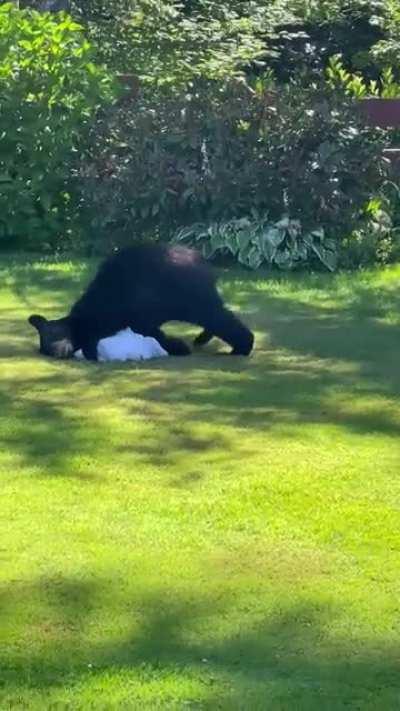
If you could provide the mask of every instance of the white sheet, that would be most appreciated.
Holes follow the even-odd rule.
[[[115,361],[135,361],[148,360],[153,358],[166,357],[168,354],[160,345],[157,340],[151,337],[145,337],[132,331],[129,327],[110,337],[104,338],[99,341],[97,349],[98,361],[102,362]],[[81,350],[80,350],[74,354],[77,359],[85,359]]]

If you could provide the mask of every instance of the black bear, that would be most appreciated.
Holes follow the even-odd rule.
[[[97,360],[97,341],[128,327],[144,336],[153,336],[170,355],[187,355],[191,350],[183,340],[167,336],[160,328],[167,321],[180,321],[200,325],[204,329],[194,342],[200,346],[216,335],[232,347],[232,355],[247,355],[252,351],[254,335],[233,313],[226,309],[216,287],[216,279],[208,264],[195,250],[180,246],[147,244],[128,247],[114,254],[103,263],[83,295],[72,308],[68,316],[57,320],[48,321],[43,316],[33,315],[28,320],[39,332],[41,353],[58,358],[70,358],[76,350],[82,349],[86,359]]]

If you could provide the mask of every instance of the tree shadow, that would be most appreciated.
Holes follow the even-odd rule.
[[[0,392],[0,425],[2,448],[11,452],[15,461],[19,463],[23,462],[30,472],[38,476],[45,476],[75,478],[88,481],[94,481],[100,478],[99,473],[92,468],[90,459],[91,455],[106,445],[105,432],[99,425],[91,426],[81,417],[67,412],[64,401],[54,402],[54,396],[48,400],[43,395],[43,389],[64,385],[63,378],[46,378],[41,382],[39,378],[26,379],[21,382],[15,383],[8,389],[3,386]]]
[[[161,424],[160,417],[158,417],[160,425],[153,436],[149,433],[145,440],[124,445],[118,448],[116,453],[130,454],[134,461],[145,461],[156,467],[160,468],[179,463],[181,458],[190,457],[220,449],[235,454],[230,438],[221,434],[216,433],[209,436],[193,433],[193,417],[188,424],[171,425],[171,420],[165,421]],[[181,481],[193,482],[200,479],[200,475],[191,477],[189,472],[185,472]]]
[[[250,359],[220,357],[213,347],[186,359],[172,359],[130,367],[33,361],[32,341],[24,310],[32,295],[29,277],[16,280],[20,285],[18,313],[2,308],[2,326],[17,339],[0,343],[3,365],[0,401],[1,444],[39,476],[58,475],[97,480],[93,466],[103,454],[112,462],[132,461],[132,478],[135,462],[147,463],[159,473],[166,466],[174,466],[170,485],[191,491],[204,479],[214,456],[224,457],[226,469],[259,454],[253,447],[268,449],[269,441],[314,434],[314,426],[328,424],[357,435],[374,433],[397,440],[400,430],[397,401],[400,393],[398,322],[399,295],[391,291],[383,295],[365,285],[341,292],[332,279],[332,303],[327,289],[312,279],[310,300],[302,302],[263,289],[264,279],[235,277],[225,288],[231,303],[240,307],[257,333],[257,349]],[[263,608],[261,602],[254,613],[225,585],[222,592],[193,592],[188,596],[164,587],[143,589],[140,575],[130,593],[128,581],[100,580],[89,575],[85,580],[59,576],[5,586],[0,595],[1,626],[12,641],[1,648],[2,674],[1,694],[19,700],[17,689],[51,692],[66,684],[73,688],[100,680],[104,674],[136,674],[159,680],[162,673],[193,676],[202,692],[187,699],[194,708],[302,708],[397,708],[399,695],[398,648],[390,634],[372,639],[358,637],[352,628],[350,611],[309,600]],[[54,283],[46,290],[50,309],[72,288],[54,275]],[[110,422],[95,413],[102,406],[117,407],[118,417]],[[125,621],[127,608],[130,617],[122,629],[110,629],[107,620],[117,614]],[[342,615],[348,623],[346,633],[332,633],[333,621]],[[22,359],[16,371],[12,368],[14,358]],[[204,574],[207,582],[214,573],[207,569]],[[384,319],[393,312],[393,323]],[[93,636],[93,625],[102,631]],[[60,286],[53,300],[52,289]],[[312,301],[320,289],[322,297]]]
[[[168,366],[166,382],[153,385],[146,373],[146,386],[140,389],[141,397],[148,402],[163,402],[171,409],[184,402],[188,415],[232,424],[243,427],[268,428],[274,423],[328,423],[343,426],[357,433],[376,433],[398,436],[400,424],[396,404],[400,391],[400,371],[398,367],[400,322],[400,294],[394,288],[383,293],[367,284],[356,285],[342,294],[338,286],[327,303],[302,303],[259,290],[262,279],[242,280],[230,282],[228,291],[239,307],[249,306],[248,321],[257,333],[256,351],[251,359],[216,358],[206,354],[192,358],[183,364],[173,361]],[[383,320],[391,313],[398,318],[391,323]],[[319,276],[312,289],[319,285]]]
[[[58,363],[41,359],[38,374],[20,373],[17,380],[12,370],[3,374],[1,403],[4,422],[11,413],[17,425],[6,433],[6,444],[25,459],[26,463],[50,474],[68,470],[72,476],[86,476],[71,459],[79,452],[83,460],[108,452],[110,458],[130,457],[157,467],[192,460],[175,482],[194,486],[204,468],[204,457],[209,452],[225,452],[227,456],[251,458],[252,454],[244,444],[248,431],[261,432],[265,437],[294,436],[298,427],[330,424],[358,434],[375,433],[390,437],[399,436],[400,424],[396,403],[400,394],[399,345],[399,326],[394,317],[400,313],[400,296],[394,288],[380,290],[366,282],[345,283],[328,276],[272,279],[266,290],[265,276],[229,274],[223,288],[230,303],[246,314],[246,319],[257,334],[255,353],[249,359],[222,355],[218,342],[186,359],[175,358],[133,365],[96,365],[72,362]],[[53,303],[75,290],[84,273],[94,268],[94,264],[74,272],[74,280],[46,264],[37,266],[32,276],[32,264],[22,265],[10,277],[20,301],[16,315],[10,306],[1,309],[2,328],[11,336],[0,343],[0,358],[9,363],[15,358],[31,358],[37,350],[34,335],[25,321],[23,294],[31,305],[32,289],[44,289]],[[120,406],[122,421],[115,424],[115,434],[95,414],[97,391],[101,400]],[[140,432],[129,430],[129,424],[140,417]],[[283,297],[279,284],[286,280],[291,285]],[[192,335],[196,329],[186,327],[182,333]],[[384,320],[388,313],[393,314],[393,323]],[[297,298],[296,283],[302,290]]]
[[[398,645],[383,637],[369,640],[359,637],[350,629],[340,633],[332,631],[332,622],[349,613],[338,606],[307,600],[295,604],[287,602],[259,609],[256,616],[238,615],[235,601],[229,594],[188,596],[162,589],[153,592],[136,590],[129,602],[113,594],[113,585],[104,581],[88,582],[65,578],[51,578],[2,590],[0,597],[0,614],[5,624],[23,611],[18,638],[10,649],[1,649],[2,693],[12,698],[16,685],[21,693],[35,688],[45,695],[66,684],[79,688],[86,682],[92,686],[106,674],[135,674],[136,681],[153,679],[161,684],[165,675],[172,674],[178,679],[189,675],[198,681],[199,697],[194,691],[186,701],[200,704],[200,708],[267,708],[295,708],[344,708],[348,705],[355,708],[396,708],[399,692]],[[127,604],[133,621],[125,631],[95,640],[90,636],[90,624],[95,617],[107,615],[105,604],[111,600],[115,617],[121,604],[125,615]],[[130,704],[139,700],[131,684],[129,690]],[[28,647],[23,643],[27,635],[31,642]],[[152,700],[157,703],[156,688]],[[32,625],[36,635],[32,642]]]

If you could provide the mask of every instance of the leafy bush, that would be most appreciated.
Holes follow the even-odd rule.
[[[360,99],[368,97],[395,98],[400,98],[400,83],[396,81],[393,70],[389,67],[383,70],[378,80],[365,80],[361,74],[348,72],[344,67],[340,56],[334,56],[330,60],[327,72],[328,79],[332,87],[337,88],[342,88],[346,95]]]
[[[86,203],[95,195],[96,231],[118,229],[127,235],[161,230],[167,238],[179,227],[196,222],[224,221],[249,215],[254,208],[260,213],[268,212],[272,222],[279,220],[284,213],[301,222],[306,233],[322,225],[328,237],[340,239],[351,232],[367,202],[378,193],[386,174],[386,167],[381,155],[385,133],[364,126],[352,100],[321,85],[308,87],[292,84],[282,88],[274,94],[249,90],[232,82],[222,90],[196,83],[192,91],[157,102],[141,96],[132,104],[115,107],[109,116],[98,124],[94,133],[92,155],[87,164],[85,183]]]
[[[400,52],[400,8],[398,0],[387,0],[383,5],[384,9],[383,13],[376,15],[373,19],[375,23],[381,30],[382,36],[374,45],[371,49],[371,56],[378,66],[383,67],[392,66],[395,71],[396,79],[400,81],[400,64],[399,60]]]
[[[256,269],[263,265],[288,270],[306,266],[321,265],[331,271],[335,271],[338,266],[352,268],[375,263],[385,264],[400,258],[400,225],[396,222],[397,216],[393,208],[396,203],[383,195],[369,201],[355,229],[341,240],[337,240],[327,237],[323,228],[317,228],[307,231],[303,230],[300,221],[284,217],[277,222],[271,222],[267,216],[260,216],[255,213],[250,217],[246,217],[211,223],[198,223],[177,231],[172,241],[183,242],[200,250],[206,259],[223,258],[230,258],[251,269]],[[395,189],[397,201],[399,197],[398,188],[392,184]]]
[[[176,231],[194,223],[212,226],[214,243],[234,232],[241,220],[250,220],[254,235],[241,249],[235,237],[229,250],[251,267],[260,261],[290,266],[317,258],[333,269],[334,255],[340,255],[343,238],[365,228],[364,209],[379,194],[387,172],[382,156],[385,134],[362,125],[353,99],[382,86],[354,74],[354,67],[371,67],[371,46],[388,33],[388,15],[377,0],[274,0],[267,5],[253,0],[185,0],[69,0],[72,13],[82,23],[93,47],[88,43],[78,25],[66,16],[21,12],[5,7],[0,41],[3,45],[4,69],[0,76],[0,88],[5,97],[4,133],[17,159],[1,159],[4,189],[0,187],[0,204],[3,208],[3,233],[54,240],[78,210],[79,224],[92,251],[100,251],[141,235],[169,239]],[[106,110],[98,111],[113,94],[108,76],[98,66],[102,61],[116,74],[120,74],[129,91]],[[269,243],[259,236],[281,224],[283,213],[292,219],[272,257]],[[332,88],[320,79],[320,69],[332,51],[343,51],[343,63],[330,64]],[[385,73],[383,92],[395,91],[396,79]],[[286,84],[273,83],[271,71],[265,69],[265,61]],[[193,239],[204,227],[190,228]],[[252,215],[269,215],[258,221]],[[17,121],[10,120],[17,107]]]
[[[379,0],[313,0],[309,3],[302,0],[276,0],[272,5],[275,10],[275,21],[273,29],[270,28],[270,3],[265,18],[265,27],[267,47],[273,50],[271,65],[279,81],[285,81],[302,73],[313,73],[317,78],[325,68],[331,56],[339,53],[343,56],[345,67],[351,71],[362,69],[374,75],[374,59],[371,54],[371,48],[385,36],[382,24],[384,13],[384,4]]]
[[[97,47],[99,57],[111,67],[123,72],[134,72],[153,82],[157,78],[172,77],[180,64],[180,78],[198,70],[206,62],[211,60],[213,73],[224,56],[230,60],[235,54],[251,73],[258,68],[251,49],[257,44],[280,80],[285,80],[304,71],[320,73],[332,55],[340,53],[343,57],[345,68],[351,71],[365,70],[369,79],[375,78],[375,66],[396,66],[399,52],[399,9],[397,0],[314,0],[272,0],[268,3],[252,0],[224,0],[223,4],[210,0],[92,0],[20,0],[20,4],[47,9],[69,9],[85,26],[90,38]],[[216,41],[214,57],[206,53]],[[185,61],[191,53],[191,62]]]
[[[56,235],[67,230],[71,202],[70,181],[72,165],[89,120],[103,99],[109,96],[111,87],[107,76],[92,63],[92,51],[79,26],[68,15],[53,16],[32,11],[20,11],[10,4],[0,5],[0,90],[1,100],[0,123],[0,238],[22,240],[25,245],[54,240]]]
[[[400,226],[397,221],[396,207],[399,203],[399,194],[398,187],[394,184],[390,184],[395,191],[390,200],[387,195],[383,195],[370,201],[365,212],[364,218],[353,232],[343,239],[341,253],[341,264],[346,267],[357,267],[375,263],[385,264],[400,258]]]
[[[263,54],[264,50],[262,39],[257,37],[257,18],[250,14],[237,13],[228,1],[222,4],[208,3],[213,8],[211,12],[197,11],[188,15],[185,11],[185,4],[171,0],[112,0],[106,3],[101,0],[93,0],[84,3],[80,0],[73,0],[73,11],[84,23],[90,38],[96,46],[99,59],[114,70],[124,73],[134,73],[142,87],[151,87],[153,93],[156,88],[168,88],[171,92],[184,87],[194,78],[221,80],[240,73],[247,64]]]
[[[286,80],[305,69],[320,72],[332,54],[342,52],[347,67],[353,71],[371,64],[370,48],[385,37],[383,4],[378,0],[321,0],[309,2],[302,0],[272,0],[268,3],[251,0],[225,0],[221,3],[210,0],[185,0],[181,2],[170,0],[70,0],[72,11],[85,25],[91,38],[97,46],[102,60],[119,71],[134,72],[146,80],[173,76],[180,65],[180,80],[192,72],[198,76],[198,69],[209,63],[212,71],[223,68],[226,57],[229,65],[235,55],[251,74],[257,67],[257,58],[254,54],[254,47],[264,55],[280,80]]]
[[[218,222],[210,224],[196,224],[178,231],[173,241],[187,243],[200,249],[207,260],[221,254],[230,254],[240,263],[252,269],[256,269],[263,264],[274,266],[284,269],[292,269],[297,266],[301,266],[316,259],[331,271],[336,270],[338,247],[334,240],[326,238],[323,229],[315,229],[308,232],[304,232],[299,221],[285,217],[275,223],[270,221],[267,216],[259,217],[255,215],[251,218],[245,217],[224,222]]]

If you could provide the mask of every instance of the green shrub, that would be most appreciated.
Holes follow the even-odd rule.
[[[198,11],[188,15],[185,11],[185,4],[174,0],[110,0],[106,3],[101,0],[74,0],[72,7],[74,13],[85,24],[89,38],[96,44],[99,60],[114,70],[123,73],[134,73],[142,87],[150,87],[152,92],[161,88],[175,91],[183,87],[187,87],[191,80],[199,77],[220,80],[242,73],[245,66],[264,53],[263,41],[257,34],[257,19],[253,13],[242,14],[232,8],[230,3],[207,3],[212,8],[211,12]]]
[[[340,262],[343,267],[350,268],[364,266],[375,263],[384,264],[400,259],[400,226],[396,221],[396,197],[392,195],[392,200],[384,199],[376,199],[371,201],[365,212],[364,218],[356,229],[342,240]],[[398,192],[396,187],[397,197],[398,202]]]
[[[351,73],[346,70],[343,65],[342,58],[337,55],[330,58],[327,73],[328,80],[333,88],[341,88],[346,95],[361,99],[368,97],[393,98],[400,98],[400,82],[396,81],[392,67],[388,67],[383,70],[378,80],[367,80],[359,73]]]
[[[335,259],[341,258],[344,236],[361,234],[360,243],[367,245],[365,209],[381,192],[387,170],[381,156],[386,134],[362,125],[353,98],[378,87],[345,69],[370,62],[370,47],[385,30],[370,20],[383,17],[379,2],[332,0],[275,0],[270,4],[238,0],[221,3],[199,0],[182,3],[171,0],[71,0],[72,13],[81,20],[92,47],[79,26],[67,16],[22,12],[3,5],[0,18],[0,87],[3,98],[0,116],[4,150],[0,158],[0,234],[57,245],[69,230],[96,252],[141,236],[167,239],[186,226],[195,239],[193,223],[212,226],[214,242],[233,232],[242,219],[251,219],[246,247],[222,245],[249,266],[265,261],[287,267],[317,259],[333,269]],[[135,89],[103,111],[98,111],[113,94],[109,78],[98,66],[103,60],[114,73],[124,72],[126,83]],[[324,64],[343,31],[344,64],[331,64],[333,89],[311,72]],[[290,224],[272,257],[262,232],[271,234],[284,215],[290,215]],[[275,66],[281,79],[296,78],[273,87],[272,76],[260,60]],[[384,91],[394,91],[395,79],[386,74]],[[362,42],[354,42],[355,28],[363,26]],[[255,221],[254,215],[268,215],[268,220]],[[210,256],[210,239],[203,246]]]
[[[173,241],[178,243],[183,242],[200,250],[208,260],[221,257],[236,261],[251,269],[256,269],[263,265],[288,270],[306,266],[322,266],[330,271],[335,271],[337,267],[355,268],[373,263],[385,264],[400,258],[400,226],[396,221],[397,216],[394,208],[399,197],[398,188],[392,184],[396,194],[389,200],[384,194],[369,201],[365,208],[356,228],[349,234],[340,239],[329,238],[322,227],[305,231],[299,220],[292,220],[287,216],[276,222],[272,222],[267,215],[259,215],[254,211],[252,216],[210,223],[198,223],[177,231]]]
[[[178,231],[173,241],[187,243],[201,250],[204,256],[209,259],[219,255],[230,255],[241,264],[254,270],[264,264],[282,269],[291,269],[315,261],[319,262],[332,272],[337,267],[338,247],[334,240],[326,238],[323,229],[315,229],[305,233],[299,221],[284,217],[277,222],[271,222],[267,216],[258,216],[254,214],[251,218],[247,217],[209,224],[196,224]]]
[[[368,128],[361,122],[353,100],[322,85],[306,87],[294,84],[283,87],[273,95],[263,90],[250,92],[247,87],[232,83],[222,90],[219,86],[197,83],[192,91],[160,101],[139,96],[134,103],[114,108],[109,116],[96,126],[88,169],[90,176],[84,187],[86,205],[95,200],[95,232],[117,230],[126,235],[160,232],[167,238],[180,227],[197,222],[225,221],[249,215],[255,209],[261,214],[267,212],[272,222],[279,220],[284,213],[300,221],[306,233],[322,226],[329,238],[340,239],[357,225],[364,206],[378,193],[386,175],[386,166],[381,156],[386,133]]]
[[[383,4],[384,12],[374,17],[375,24],[381,29],[382,35],[381,39],[371,48],[371,55],[374,61],[380,67],[385,67],[390,66],[394,68],[396,80],[400,81],[400,8],[398,0],[388,0]]]
[[[261,51],[280,79],[286,80],[304,69],[320,72],[332,54],[342,52],[347,67],[353,70],[371,65],[370,49],[385,36],[383,4],[378,0],[273,0],[267,3],[251,0],[227,0],[220,2],[209,0],[185,0],[181,2],[170,0],[71,0],[72,12],[84,23],[100,54],[102,61],[121,71],[138,73],[145,81],[171,78],[179,67],[179,78],[195,73],[208,62],[214,74],[217,67],[225,72],[235,56],[250,73],[257,69],[254,53],[255,45]]]
[[[301,73],[314,74],[317,78],[325,68],[331,56],[338,53],[342,54],[346,68],[352,71],[363,69],[371,74],[373,79],[375,61],[371,54],[371,48],[385,36],[381,21],[384,15],[384,3],[378,0],[303,0],[277,0],[268,4],[264,27],[267,46],[271,51],[271,65],[280,81],[287,81],[290,77],[297,76]],[[270,28],[271,4],[275,11],[274,27]]]
[[[79,26],[67,15],[54,16],[26,10],[20,11],[10,4],[0,5],[0,237],[3,243],[11,240],[29,246],[52,243],[69,233],[72,207],[71,174],[87,124],[104,98],[110,95],[111,87],[108,78],[92,61],[92,51]]]

